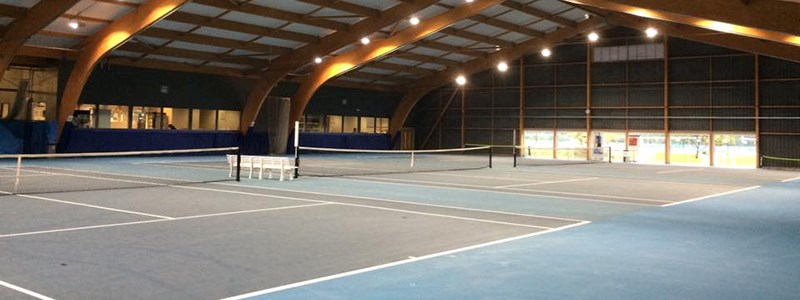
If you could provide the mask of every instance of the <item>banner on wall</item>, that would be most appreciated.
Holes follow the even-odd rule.
[[[637,147],[638,149],[639,139],[639,135],[629,135],[628,142],[628,150],[635,150]]]

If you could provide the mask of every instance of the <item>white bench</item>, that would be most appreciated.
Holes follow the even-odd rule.
[[[261,156],[241,155],[241,168],[246,168],[248,171],[248,178],[252,178],[254,170],[258,168],[258,178],[262,180],[264,170],[267,170],[268,174],[268,179],[272,179],[272,175],[273,171],[278,171],[280,175],[278,180],[283,181],[286,176],[288,176],[289,180],[293,180],[294,176],[293,172],[297,167],[292,164],[288,158],[282,157]],[[233,169],[237,166],[236,155],[227,155],[229,166],[229,177],[233,177]]]

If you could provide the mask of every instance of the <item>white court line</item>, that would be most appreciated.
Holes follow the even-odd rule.
[[[695,168],[693,169],[683,169],[675,170],[659,171],[655,173],[657,174],[667,174],[685,172],[700,171],[705,169],[699,168]]]
[[[511,215],[529,217],[548,219],[575,222],[585,222],[585,220],[581,220],[531,214],[525,214],[501,211],[493,210],[488,210],[453,206],[414,202],[381,198],[370,197],[330,193],[306,191],[302,191],[287,189],[245,185],[225,183],[213,183],[211,184],[229,186],[269,190],[284,191],[289,192],[310,194],[326,196],[333,196],[358,199],[398,203],[434,207],[465,210],[471,211],[493,213]]]
[[[446,173],[444,172],[457,172],[448,170],[446,171],[428,172],[418,173],[416,174],[433,175],[437,176],[456,177],[472,178],[481,179],[488,179],[501,180],[514,181],[537,182],[542,182],[539,180],[535,180],[519,178],[496,177],[492,176],[478,176],[458,174]]]
[[[762,187],[760,186],[752,186],[750,187],[744,188],[731,191],[724,192],[700,197],[681,201],[662,205],[662,207],[667,207],[681,204],[693,202],[710,198],[722,196],[741,192],[756,189]]]
[[[800,177],[797,177],[793,178],[787,179],[780,181],[784,183],[793,181],[800,180]]]
[[[179,217],[168,219],[162,219],[139,221],[87,226],[38,231],[0,235],[0,238],[35,235],[40,234],[74,231],[103,228],[115,227],[133,225],[152,223],[174,221],[222,216],[234,215],[251,213],[282,210],[301,208],[333,204],[333,203],[324,202],[324,203],[307,204],[301,205],[268,208],[219,213]]]
[[[56,299],[41,294],[12,284],[7,282],[3,281],[0,280],[0,286],[3,286],[16,291],[27,295],[41,300],[54,300]]]
[[[134,211],[112,208],[103,206],[93,205],[56,199],[30,195],[22,194],[16,194],[16,196],[27,198],[36,199],[46,201],[59,203],[71,205],[80,206],[103,210],[125,213],[129,214],[138,215],[157,218],[162,219],[173,219],[173,217],[152,214]],[[8,192],[3,191],[4,194]]]
[[[377,177],[349,176],[342,179],[355,178],[366,179],[362,181],[396,184],[396,183],[386,181],[394,181],[418,183],[424,183],[422,184],[405,184],[408,185],[434,187],[441,187],[454,189],[469,190],[475,191],[475,188],[483,188],[490,189],[493,187],[485,186],[464,184],[442,183],[437,183],[405,179]],[[507,189],[519,191],[526,191],[547,193],[567,195],[610,198],[625,200],[633,200],[657,203],[669,203],[672,201],[656,200],[641,198],[618,196],[592,194],[551,191],[543,190],[525,189],[507,188]],[[591,201],[615,203],[629,204],[641,204],[638,203],[623,202],[607,200],[602,200],[582,198],[566,197],[543,195],[535,195],[538,196],[542,196],[558,198],[565,198],[582,201]],[[474,188],[472,189],[467,189],[447,186],[451,185]],[[529,195],[533,195],[535,194],[515,193],[510,194]],[[483,190],[478,190],[492,193],[497,191]],[[642,204],[640,205],[654,205],[652,204]],[[510,193],[508,192],[499,192],[502,193]]]
[[[524,186],[543,185],[545,184],[564,183],[568,182],[585,181],[600,179],[597,177],[591,177],[589,178],[581,178],[564,180],[552,181],[535,182],[533,183],[519,184],[511,185],[499,186],[493,187],[499,189],[504,188],[519,187]]]
[[[222,299],[223,300],[237,300],[246,299],[252,297],[264,295],[276,292],[313,284],[364,273],[397,266],[419,261],[466,251],[509,242],[541,235],[589,224],[591,222],[582,222],[548,230],[513,237],[484,243],[464,247],[437,253],[430,254],[422,256],[405,259],[388,263],[332,275],[317,278],[285,285],[252,292]]]

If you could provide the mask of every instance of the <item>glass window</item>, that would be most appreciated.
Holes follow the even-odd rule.
[[[194,130],[216,130],[217,126],[216,121],[217,119],[215,110],[197,109],[192,109],[192,124],[191,128]]]
[[[166,124],[164,122],[164,115],[162,112],[160,107],[133,107],[133,116],[132,129],[161,129],[166,127]]]
[[[330,115],[326,117],[326,132],[330,132],[341,133],[342,131],[342,116],[332,116]]]
[[[99,128],[128,129],[128,116],[129,108],[128,106],[110,105],[100,105],[96,115],[97,125],[98,129]]]
[[[238,130],[240,121],[240,112],[238,111],[218,110],[217,130]]]
[[[376,118],[377,125],[376,126],[376,133],[379,133],[384,134],[388,132],[389,128],[389,118]]]
[[[307,115],[301,117],[302,131],[305,132],[324,132],[324,127],[322,121],[324,116],[318,115]]]
[[[629,133],[627,149],[627,161],[632,162],[637,162],[655,164],[665,164],[665,139],[663,133]]]
[[[163,108],[165,123],[169,125],[173,125],[177,129],[189,129],[189,115],[190,110],[182,108],[168,108]]]
[[[371,117],[360,117],[360,132],[363,133],[375,133],[375,118]]]
[[[625,141],[625,132],[595,132],[593,135],[595,139],[593,146],[597,147],[597,135],[600,135],[600,147],[605,148],[604,152],[610,150],[611,160],[614,162],[622,162],[626,148]]]
[[[95,104],[80,104],[77,109],[73,114],[73,123],[77,125],[77,127],[82,128],[94,128],[96,115],[95,114]]]
[[[346,116],[344,117],[343,126],[343,132],[354,132],[352,133],[358,132],[358,117],[352,116]]]
[[[587,153],[587,133],[584,131],[581,132],[577,131],[561,131],[557,132],[556,157],[557,159],[578,160],[585,160],[588,158]]]
[[[729,167],[755,168],[757,163],[756,138],[755,134],[714,134],[714,166]]]
[[[523,143],[522,156],[534,158],[546,158],[550,159],[554,158],[553,148],[554,146],[554,131],[534,131],[526,130],[524,133],[524,139]]]
[[[670,164],[691,165],[701,165],[706,166],[710,165],[709,146],[709,135],[701,133],[674,133],[670,135]]]

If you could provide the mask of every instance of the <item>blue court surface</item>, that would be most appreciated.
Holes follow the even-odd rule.
[[[493,168],[338,176],[303,176],[291,181],[249,178],[233,181],[223,157],[197,156],[193,157],[60,159],[30,162],[16,177],[13,161],[0,161],[0,288],[0,299],[796,299],[800,292],[800,204],[800,173],[774,170],[743,170],[620,164],[558,165],[512,168],[500,157]]]

